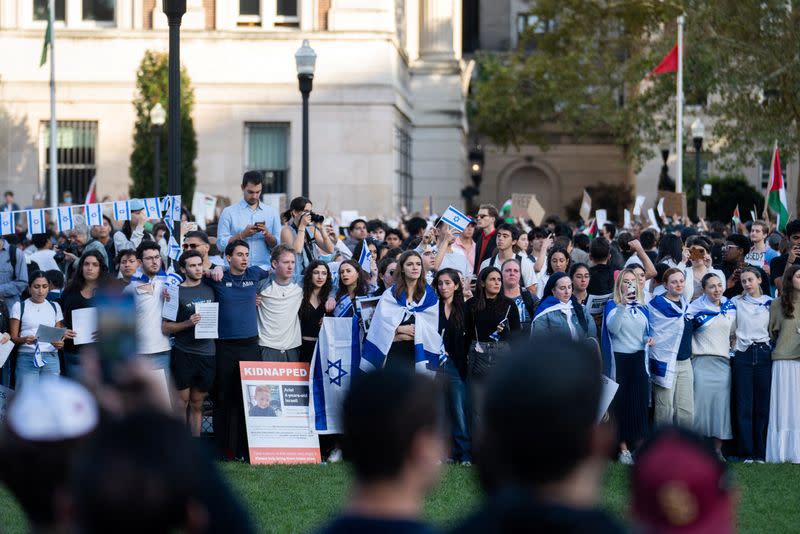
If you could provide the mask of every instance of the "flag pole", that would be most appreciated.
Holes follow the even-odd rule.
[[[678,58],[676,98],[676,193],[683,193],[682,169],[683,161],[683,61],[683,40],[684,16],[682,15],[677,18],[678,30],[678,39],[677,43],[678,51]]]
[[[54,47],[55,35],[55,0],[49,0],[48,5],[48,23],[50,27],[50,106],[49,151],[49,185],[50,207],[54,208],[58,206],[57,158],[56,135],[57,124],[56,119],[55,69],[55,52]]]

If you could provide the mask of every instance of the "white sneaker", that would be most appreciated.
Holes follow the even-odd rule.
[[[620,464],[627,465],[634,465],[634,460],[630,451],[628,450],[624,450],[619,453],[618,460]]]
[[[328,457],[328,462],[330,463],[334,463],[341,462],[342,460],[342,453],[340,449],[336,448],[331,451],[331,452]]]
[[[753,464],[754,462],[755,461],[751,458],[746,458],[743,462],[743,464]]]
[[[719,460],[724,463],[728,461],[727,460],[720,449],[716,449],[716,454]]]

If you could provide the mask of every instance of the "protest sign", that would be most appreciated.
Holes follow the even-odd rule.
[[[660,227],[659,225],[654,211],[653,208],[649,208],[648,211],[648,217],[651,224],[651,227],[657,230],[658,231],[660,231]]]
[[[533,196],[532,194],[513,193],[512,197],[511,216],[516,219],[519,218],[524,218],[528,216],[528,206],[530,201]]]
[[[588,221],[589,217],[591,213],[591,198],[584,189],[582,201],[579,214],[584,221]]]
[[[687,206],[685,193],[678,193],[670,191],[660,191],[658,193],[659,203],[661,198],[664,198],[663,210],[665,214],[673,215],[677,214],[683,217],[687,214]]]
[[[539,202],[536,196],[537,195],[533,195],[528,205],[527,212],[528,217],[529,217],[535,226],[540,226],[544,218],[546,213],[544,209]]]
[[[207,223],[214,220],[216,204],[216,197],[201,192],[195,191],[193,195],[191,211],[200,229],[205,230]]]
[[[607,221],[607,209],[599,209],[595,211],[595,216],[597,223],[598,229],[604,226]]]
[[[321,459],[318,437],[309,429],[309,364],[303,363],[241,361],[240,372],[249,451],[251,464],[274,464],[319,463]]]
[[[666,198],[662,197],[658,200],[657,207],[657,211],[660,217],[664,217],[665,215],[664,205],[665,199]]]
[[[633,215],[636,216],[640,216],[642,208],[646,199],[646,197],[641,195],[638,195],[635,200],[635,203],[633,209]]]
[[[626,209],[623,210],[624,217],[624,221],[623,228],[627,229],[631,229],[632,227],[632,221],[631,214],[630,210]]]
[[[602,383],[601,395],[596,422],[599,424],[608,410],[614,398],[619,387],[619,384],[613,380],[603,375],[602,377],[601,375]]]

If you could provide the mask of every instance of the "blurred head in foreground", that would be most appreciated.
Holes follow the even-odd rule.
[[[342,449],[345,459],[351,463],[356,487],[367,491],[370,487],[393,486],[406,495],[418,497],[420,509],[425,494],[437,483],[440,472],[440,462],[446,453],[446,447],[443,430],[444,420],[438,389],[432,380],[405,369],[382,369],[361,376],[354,382],[343,406],[343,427]]]
[[[701,438],[686,430],[676,427],[663,427],[640,448],[632,475],[631,487],[634,520],[641,531],[649,533],[714,534],[730,533],[735,531],[734,499],[726,469],[716,456],[715,451],[703,442]]]
[[[67,502],[68,482],[73,460],[80,449],[84,446],[98,424],[98,407],[90,392],[77,382],[57,377],[48,377],[21,390],[11,399],[4,427],[0,431],[0,479],[14,495],[27,516],[32,531],[58,530],[61,517]]]

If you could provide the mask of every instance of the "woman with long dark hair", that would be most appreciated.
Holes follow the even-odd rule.
[[[567,249],[558,245],[554,245],[549,251],[547,256],[545,273],[541,277],[537,285],[537,295],[541,300],[550,294],[545,292],[545,288],[550,277],[557,273],[569,273],[572,263],[572,259]]]
[[[84,253],[79,260],[77,268],[69,283],[61,296],[60,302],[63,313],[63,323],[66,328],[73,330],[73,320],[72,315],[74,311],[89,308],[95,308],[94,296],[97,289],[108,277],[108,268],[103,260],[102,254],[96,250],[91,250]],[[76,379],[80,377],[80,348],[73,343],[72,338],[66,338],[64,345],[64,351],[65,375]],[[83,332],[75,331],[76,336],[83,336]]]
[[[569,273],[573,286],[573,295],[580,304],[584,306],[588,298],[588,287],[591,277],[588,265],[584,263],[574,263],[570,268]]]
[[[378,289],[376,293],[377,295],[381,295],[389,287],[395,284],[395,274],[397,266],[397,262],[396,258],[386,256],[378,262]]]
[[[301,362],[310,363],[313,356],[314,350],[321,326],[322,320],[327,311],[332,311],[335,303],[331,297],[332,285],[332,276],[330,270],[325,262],[315,260],[308,265],[303,280],[303,298],[298,312],[300,323],[302,340],[301,349]]]
[[[114,247],[117,252],[130,249],[135,250],[143,240],[153,240],[152,235],[143,228],[147,219],[144,210],[144,206],[141,200],[132,200],[130,203],[130,220],[124,221],[120,232],[116,232],[113,237]]]
[[[447,402],[451,418],[452,449],[451,457],[454,462],[459,462],[463,465],[469,465],[472,460],[469,427],[467,417],[468,412],[467,399],[467,359],[465,307],[461,274],[453,268],[446,268],[437,272],[434,278],[434,287],[439,299],[439,331],[442,335],[446,356],[444,363],[439,368],[439,374],[446,382]]]
[[[357,261],[351,259],[341,261],[338,272],[339,278],[338,288],[335,297],[336,305],[331,315],[335,317],[352,317],[357,315],[355,300],[358,297],[368,296],[367,276]]]
[[[772,356],[772,377],[769,420],[766,450],[766,462],[779,463],[785,462],[800,463],[800,384],[800,265],[791,265],[785,269],[782,281],[782,295],[771,302],[769,328],[774,345]]]
[[[432,287],[425,282],[422,264],[422,258],[418,252],[411,250],[403,253],[397,260],[396,284],[382,295],[374,312],[362,353],[361,367],[365,370],[380,368],[386,364],[412,365],[418,370],[433,373],[438,368],[442,341],[438,330],[439,322],[438,298]]]
[[[676,268],[685,269],[686,255],[683,250],[683,244],[681,238],[673,234],[664,234],[659,241],[657,258],[655,264],[664,263],[668,264],[672,268]]]
[[[291,202],[287,211],[282,214],[284,225],[281,231],[281,243],[292,247],[297,255],[295,273],[298,278],[304,275],[310,263],[318,259],[320,249],[325,255],[333,252],[334,246],[326,232],[321,229],[319,222],[315,222],[312,217],[312,204],[310,200],[304,197],[295,197]]]

